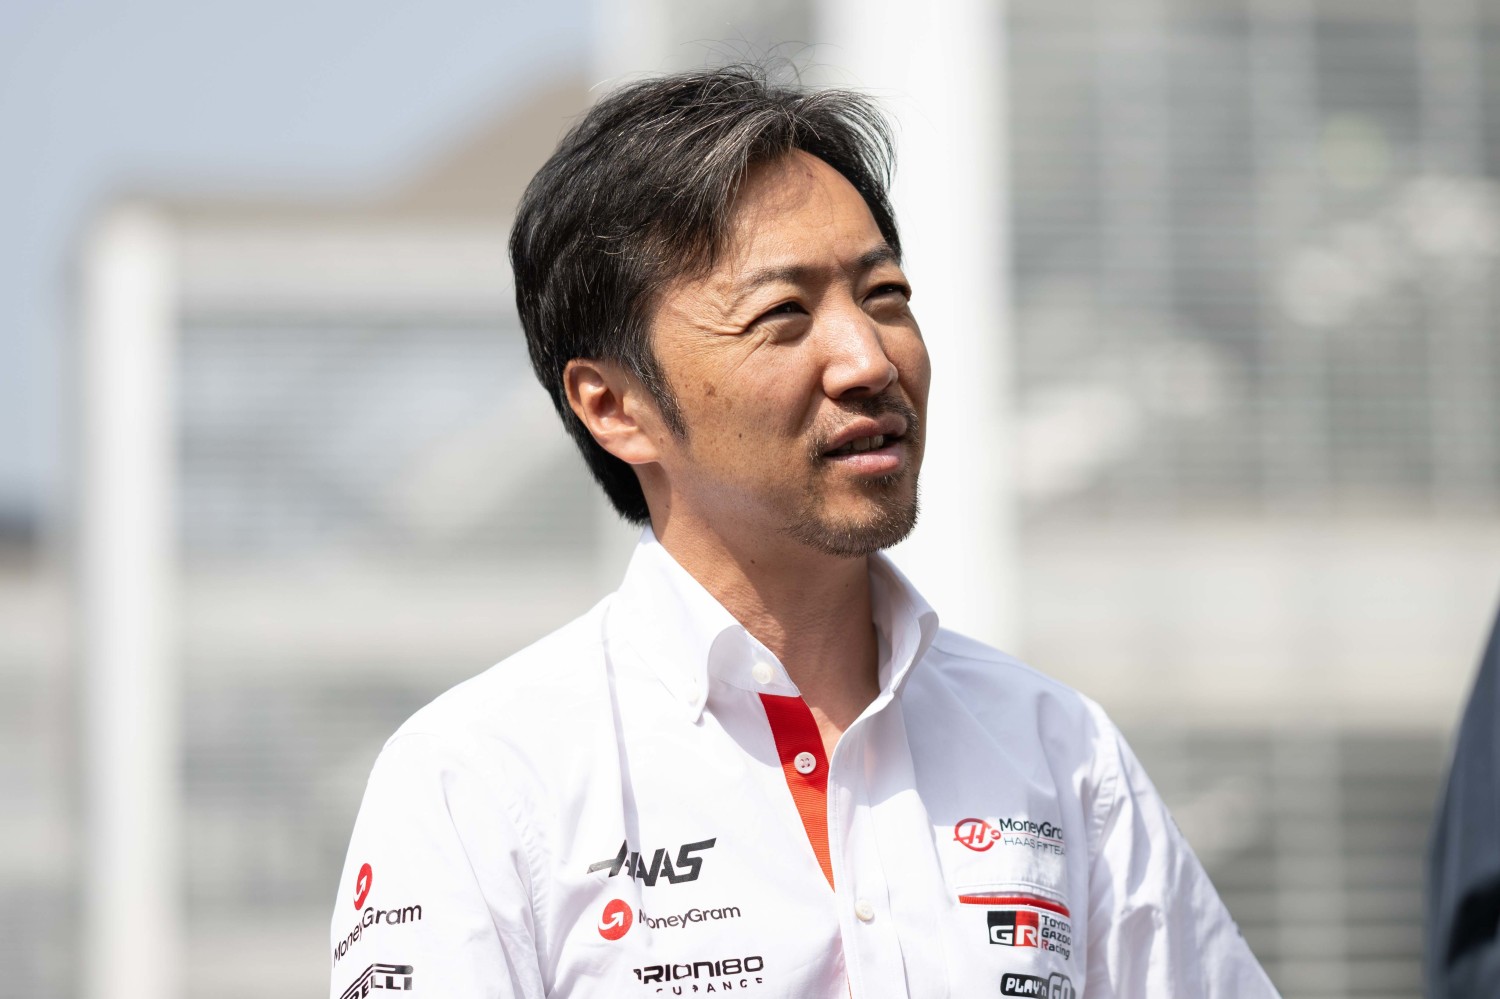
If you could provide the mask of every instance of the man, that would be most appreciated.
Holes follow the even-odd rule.
[[[1500,995],[1500,739],[1495,728],[1500,717],[1500,618],[1498,614],[1462,717],[1444,789],[1439,799],[1428,851],[1424,922],[1424,968],[1427,999],[1491,999]]]
[[[536,370],[602,486],[624,517],[647,525],[620,589],[583,617],[438,699],[407,722],[379,754],[355,828],[333,921],[333,997],[390,989],[447,997],[695,995],[720,992],[766,996],[1261,997],[1275,994],[1130,752],[1097,706],[998,652],[939,629],[935,613],[880,553],[914,526],[930,373],[885,189],[891,145],[881,116],[857,95],[775,88],[748,70],[647,80],[604,98],[567,136],[523,197],[511,242],[518,302]]]

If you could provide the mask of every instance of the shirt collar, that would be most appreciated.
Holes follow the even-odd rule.
[[[649,527],[644,528],[616,595],[608,626],[610,639],[624,641],[696,721],[700,717],[708,698],[710,679],[760,693],[795,696],[799,693],[775,655],[754,637],[665,550]],[[873,615],[880,641],[880,694],[871,709],[882,706],[899,690],[914,663],[924,654],[938,631],[937,615],[894,564],[881,553],[870,558]]]

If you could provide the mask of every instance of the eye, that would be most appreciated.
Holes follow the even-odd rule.
[[[874,317],[894,319],[906,316],[906,307],[912,299],[912,291],[909,286],[897,281],[889,281],[870,289],[870,294],[864,297],[864,309]]]
[[[903,284],[891,282],[877,286],[871,293],[871,297],[892,294],[898,294],[907,299],[911,298],[911,291],[909,287]]]
[[[759,323],[765,320],[781,316],[803,314],[806,310],[796,301],[789,301],[780,304],[759,315],[751,324]]]

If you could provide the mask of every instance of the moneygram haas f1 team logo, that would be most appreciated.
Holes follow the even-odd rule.
[[[1038,822],[1018,817],[1001,817],[991,822],[978,818],[964,818],[954,825],[954,841],[975,852],[986,852],[998,842],[1012,846],[1024,846],[1040,852],[1063,855],[1065,851],[1062,827],[1049,821]]]

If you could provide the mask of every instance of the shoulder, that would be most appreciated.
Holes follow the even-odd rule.
[[[1010,654],[969,637],[946,629],[939,629],[915,678],[924,677],[927,685],[938,687],[978,711],[999,711],[1008,714],[1020,711],[1043,715],[1096,732],[1103,730],[1113,733],[1113,726],[1100,706],[1084,694]]]
[[[605,652],[604,623],[611,602],[607,599],[584,614],[473,677],[450,688],[410,716],[391,737],[386,745],[413,737],[426,737],[437,743],[457,747],[467,743],[524,742],[534,735],[542,737],[586,713],[590,702],[607,696],[608,683],[604,665]]]
[[[1008,759],[1040,760],[1055,773],[1068,774],[1086,808],[1092,810],[1115,797],[1130,760],[1120,732],[1102,707],[1082,692],[1005,652],[955,632],[940,630],[913,676],[905,698],[909,728],[920,729],[912,736],[928,742],[990,747]],[[1091,838],[1098,832],[1096,819],[1091,821]]]

